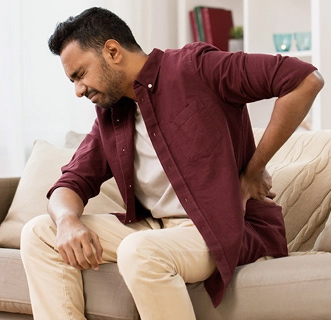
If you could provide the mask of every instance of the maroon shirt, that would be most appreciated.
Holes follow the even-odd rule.
[[[186,45],[183,49],[162,51],[154,49],[134,83],[134,90],[152,143],[163,167],[182,205],[199,230],[208,245],[217,266],[217,271],[204,282],[215,306],[220,303],[226,288],[229,284],[236,266],[252,262],[262,256],[268,255],[279,257],[288,255],[281,207],[253,200],[248,200],[245,217],[242,209],[239,176],[256,150],[246,104],[257,100],[283,96],[295,88],[315,68],[295,58],[267,55],[222,52],[203,42]],[[118,217],[125,223],[136,221],[150,214],[138,202],[134,195],[134,121],[135,101],[124,97],[109,110],[96,108],[97,118],[90,133],[86,137],[69,164],[62,168],[63,175],[49,192],[48,197],[56,187],[67,187],[77,192],[86,205],[89,198],[98,195],[101,183],[114,176],[127,207],[127,213]]]

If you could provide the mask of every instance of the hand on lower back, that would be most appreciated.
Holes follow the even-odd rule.
[[[246,202],[251,198],[271,204],[276,204],[272,199],[277,195],[271,191],[272,183],[271,177],[265,168],[259,172],[251,172],[247,170],[242,174],[240,178],[241,188],[243,200],[243,208],[245,212],[246,206]]]

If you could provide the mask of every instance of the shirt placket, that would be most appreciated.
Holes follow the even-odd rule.
[[[136,221],[135,212],[135,204],[133,184],[133,169],[132,165],[133,161],[132,144],[134,142],[130,141],[131,145],[127,140],[125,132],[130,129],[129,126],[130,126],[129,119],[124,120],[123,116],[119,109],[112,109],[112,117],[114,129],[116,143],[116,147],[121,169],[125,188],[125,192],[126,198],[124,200],[127,206],[127,210],[126,214],[125,223],[130,223]]]

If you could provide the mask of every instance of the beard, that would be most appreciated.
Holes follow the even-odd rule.
[[[89,90],[87,95],[92,94],[97,94],[99,95],[97,103],[97,106],[104,109],[108,109],[110,108],[123,97],[123,89],[126,77],[124,71],[115,70],[110,67],[102,56],[101,58],[102,75],[99,80],[99,87],[105,88],[103,93],[97,90],[93,89]]]

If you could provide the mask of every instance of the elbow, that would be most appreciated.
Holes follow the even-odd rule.
[[[319,71],[316,70],[310,74],[307,78],[307,79],[309,82],[311,89],[315,94],[316,95],[320,92],[324,85],[324,79],[322,75],[321,75]]]

